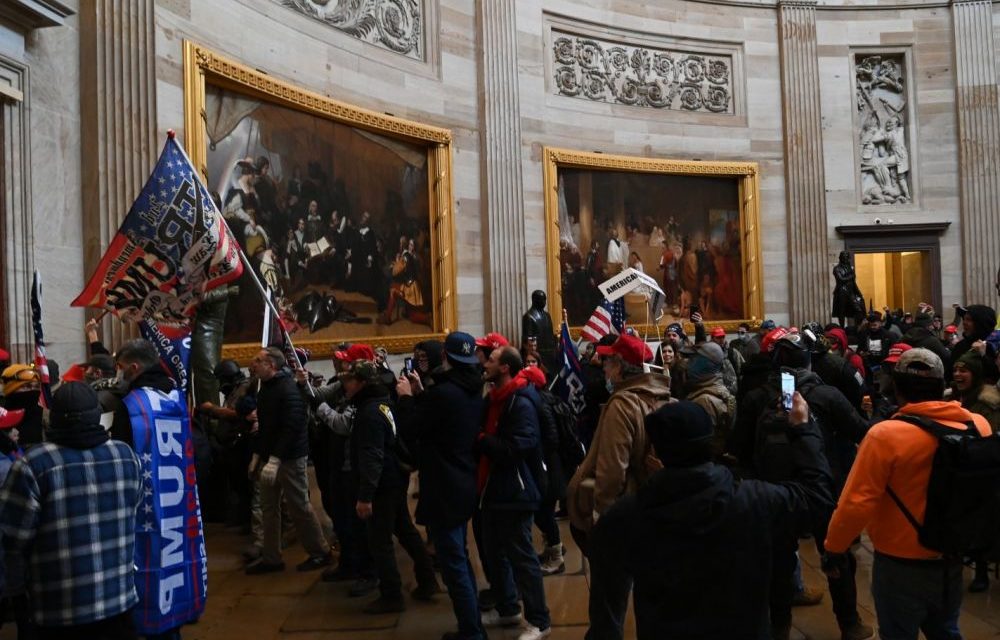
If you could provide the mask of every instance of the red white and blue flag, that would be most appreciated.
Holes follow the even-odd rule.
[[[575,414],[581,414],[586,407],[584,375],[576,347],[570,335],[567,323],[563,321],[560,335],[559,354],[561,367],[553,388],[553,392],[568,404]]]
[[[610,334],[618,335],[623,331],[625,320],[625,313],[624,298],[619,298],[612,302],[603,299],[582,329],[581,334],[583,338],[592,343],[596,343],[603,337]]]
[[[52,400],[50,378],[45,347],[41,316],[41,302],[42,290],[39,272],[35,270],[33,276],[31,295],[31,308],[34,337],[34,366],[39,375],[41,390],[38,403],[45,408],[49,408]]]
[[[83,292],[73,301],[72,305],[107,309],[124,319],[137,321],[146,318],[173,326],[186,325],[205,293],[240,276],[243,268],[240,258],[240,249],[195,169],[171,132],[153,172],[116,234]]]

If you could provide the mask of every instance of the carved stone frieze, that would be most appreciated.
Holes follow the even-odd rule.
[[[553,30],[553,56],[555,76],[555,92],[560,95],[602,102],[660,109],[670,109],[725,114],[734,114],[733,87],[733,61],[731,56],[617,43]]]
[[[423,27],[423,0],[272,0],[279,4],[297,11],[361,40],[419,60],[424,60]]]
[[[858,149],[860,153],[861,204],[874,206],[911,203],[913,196],[912,189],[910,147],[907,127],[908,117],[908,106],[903,54],[876,54],[863,53],[854,55],[854,67],[856,95]]]

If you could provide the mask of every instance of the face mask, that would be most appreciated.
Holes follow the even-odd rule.
[[[614,393],[614,384],[611,380],[606,378],[605,383],[606,390],[610,393]]]

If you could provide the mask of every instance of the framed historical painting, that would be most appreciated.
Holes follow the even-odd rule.
[[[364,342],[396,352],[411,350],[413,343],[442,336],[456,324],[455,275],[451,183],[451,132],[352,106],[290,84],[185,41],[185,132],[187,152],[205,180],[259,280],[267,286],[296,345],[310,349],[314,357],[330,354],[341,342]],[[262,342],[264,329],[264,302],[248,271],[230,297],[224,325],[224,356],[247,361]]]
[[[645,287],[625,295],[626,320],[632,326],[651,333],[675,321],[686,322],[693,309],[699,311],[707,324],[733,330],[740,322],[759,323],[763,307],[759,231],[759,179],[757,163],[684,161],[644,158],[545,148],[544,169],[548,285],[553,309],[565,308],[571,328],[584,325],[603,297],[597,285],[630,266],[655,279],[663,293]]]

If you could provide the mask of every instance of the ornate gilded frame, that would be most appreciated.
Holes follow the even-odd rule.
[[[310,349],[314,356],[330,356],[340,341],[361,342],[384,346],[392,353],[411,351],[414,344],[423,340],[440,339],[457,325],[457,317],[452,182],[452,135],[450,131],[361,108],[303,89],[223,56],[185,39],[183,49],[185,146],[190,159],[207,179],[207,137],[205,119],[206,84],[229,89],[337,122],[424,146],[427,151],[429,184],[434,324],[433,333],[389,336],[361,335],[335,340],[296,340],[296,345]],[[260,347],[255,343],[224,344],[223,357],[247,363]]]
[[[659,159],[596,153],[548,147],[544,150],[544,202],[546,226],[546,266],[550,308],[562,310],[561,269],[559,257],[558,169],[581,169],[711,177],[730,177],[739,181],[741,247],[744,258],[743,273],[744,308],[748,317],[717,322],[707,321],[712,326],[721,326],[728,331],[734,331],[742,321],[756,326],[763,320],[763,285],[761,260],[759,194],[759,164],[752,162],[721,162]],[[656,326],[634,324],[634,328],[641,333],[656,334]],[[580,327],[570,327],[574,337],[579,338]]]

